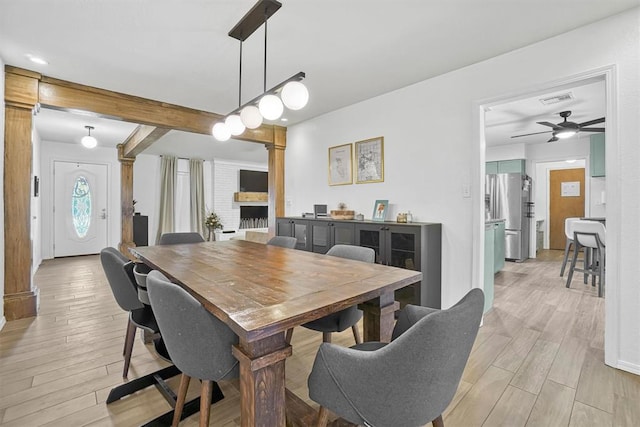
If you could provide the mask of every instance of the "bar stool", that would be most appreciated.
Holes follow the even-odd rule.
[[[602,297],[604,292],[605,280],[606,236],[606,231],[605,227],[602,223],[594,221],[576,220],[572,225],[575,247],[566,287],[569,289],[574,272],[581,272],[586,275],[592,275],[592,285],[595,286],[596,276],[598,277],[598,296]],[[576,268],[577,255],[581,248],[585,248],[584,265],[582,269]],[[587,253],[590,249],[592,253],[590,257]]]
[[[581,219],[578,217],[570,217],[565,219],[565,225],[564,229],[566,238],[565,248],[563,261],[560,274],[560,277],[564,277],[563,276],[568,260],[569,251],[571,250],[571,246],[574,244],[572,227],[572,223]]]

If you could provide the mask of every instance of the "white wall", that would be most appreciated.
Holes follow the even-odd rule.
[[[53,166],[53,161],[73,161],[89,163],[104,164],[108,166],[108,224],[107,245],[117,248],[121,237],[120,164],[117,158],[117,150],[113,148],[99,147],[89,150],[75,144],[55,142],[43,140],[41,146],[41,177],[40,181],[41,193],[42,219],[41,223],[42,235],[42,259],[48,259],[53,258],[53,233],[54,229],[53,220],[53,197],[54,193]]]
[[[492,161],[496,161],[516,159],[524,159],[526,156],[525,143],[519,143],[515,144],[503,145],[487,147],[486,150],[485,159],[487,162]],[[529,173],[528,169],[527,171],[528,175]]]
[[[136,200],[135,211],[148,216],[148,241],[149,245],[155,244],[158,224],[159,201],[160,187],[160,157],[155,155],[149,155],[141,154],[136,157],[133,168],[133,199]]]
[[[480,164],[485,160],[481,150],[479,106],[487,100],[524,93],[557,81],[615,64],[615,85],[609,88],[617,116],[608,121],[607,170],[608,259],[607,332],[613,346],[607,345],[607,363],[640,373],[640,288],[636,285],[640,272],[640,220],[640,177],[637,166],[640,157],[638,119],[640,115],[638,103],[639,74],[640,8],[480,63],[338,110],[289,128],[286,155],[286,213],[292,216],[308,210],[315,203],[326,203],[333,207],[341,201],[370,218],[375,199],[389,199],[392,206],[391,219],[399,211],[412,210],[416,221],[443,222],[442,303],[446,307],[454,303],[474,285],[480,287],[481,277],[474,268],[481,256],[484,178]],[[327,149],[331,146],[352,142],[382,135],[385,139],[385,183],[328,187],[327,182]],[[468,185],[473,189],[471,198],[463,197],[462,187]],[[589,55],[574,47],[589,46]]]
[[[261,171],[268,171],[268,165],[245,162],[239,162],[217,159],[213,163],[213,208],[220,218],[224,227],[223,230],[238,230],[240,225],[240,205],[268,205],[264,203],[235,202],[233,197],[234,193],[239,191],[239,173],[240,169]]]
[[[41,196],[35,197],[34,190],[34,181],[33,177],[37,176],[41,178],[41,160],[40,156],[41,148],[41,140],[39,135],[34,129],[32,132],[32,167],[31,190],[31,231],[30,229],[32,244],[32,283],[35,283],[33,279],[38,268],[42,261],[41,222],[42,217],[41,202]]]
[[[0,161],[0,196],[0,218],[3,225],[0,229],[0,245],[2,252],[2,256],[0,256],[0,296],[4,297],[4,214],[4,160]],[[2,139],[2,143],[0,147],[0,159],[4,159],[4,151],[5,143],[4,137],[5,117],[4,94],[5,76],[4,65],[5,65],[3,60],[0,56],[0,101],[1,105],[0,112],[0,138]],[[4,315],[4,301],[0,305],[0,331],[6,322]]]

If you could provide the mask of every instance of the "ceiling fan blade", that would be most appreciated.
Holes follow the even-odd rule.
[[[526,136],[541,134],[546,133],[552,132],[551,129],[550,131],[546,131],[533,133],[518,135],[511,136],[511,138],[516,138]]]
[[[551,122],[536,122],[539,124],[551,127],[555,129],[558,128],[558,125],[550,123]]]
[[[605,122],[605,117],[601,117],[603,118],[600,118],[584,122],[579,124],[580,127],[588,126],[594,124],[601,123]]]
[[[552,138],[547,141],[547,143],[552,142],[558,141],[559,139],[555,136],[552,137]]]
[[[583,132],[605,132],[605,128],[580,128],[580,131]]]

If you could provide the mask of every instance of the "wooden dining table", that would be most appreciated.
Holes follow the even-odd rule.
[[[292,349],[285,339],[285,333],[289,329],[357,304],[364,312],[363,335],[365,341],[377,340],[389,342],[394,324],[394,313],[398,308],[398,303],[394,301],[394,291],[420,281],[423,277],[421,272],[356,261],[298,250],[239,240],[131,248],[132,254],[149,266],[160,271],[195,297],[210,312],[229,326],[239,337],[239,344],[231,350],[240,363],[241,426],[286,426],[285,360],[292,354]]]

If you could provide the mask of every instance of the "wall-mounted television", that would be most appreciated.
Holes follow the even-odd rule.
[[[268,172],[248,170],[242,170],[242,168],[239,172],[239,192],[268,192]]]

